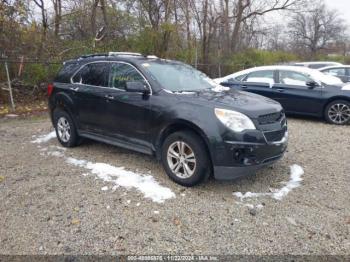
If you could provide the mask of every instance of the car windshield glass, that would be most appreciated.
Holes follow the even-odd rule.
[[[145,69],[149,71],[153,78],[160,83],[160,85],[165,89],[174,92],[182,92],[197,91],[214,88],[218,85],[211,79],[203,73],[191,67],[191,66],[180,63],[176,63],[159,61],[149,62],[141,64]]]

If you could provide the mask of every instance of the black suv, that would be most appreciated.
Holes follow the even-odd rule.
[[[282,107],[279,103],[264,97],[223,87],[214,82],[204,74],[183,63],[134,53],[116,52],[118,53],[87,55],[66,62],[53,83],[48,86],[50,114],[60,143],[66,147],[76,146],[81,138],[87,138],[123,147],[140,152],[156,156],[162,162],[166,172],[171,179],[184,186],[193,186],[212,174],[218,179],[231,179],[252,173],[261,166],[272,163],[282,157],[286,148],[288,136],[286,120]]]

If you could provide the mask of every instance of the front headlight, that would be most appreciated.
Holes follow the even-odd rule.
[[[215,114],[218,119],[227,127],[232,130],[236,132],[240,132],[244,130],[251,129],[255,130],[256,128],[254,124],[251,120],[250,118],[243,114],[236,111],[229,110],[223,109],[215,108]]]

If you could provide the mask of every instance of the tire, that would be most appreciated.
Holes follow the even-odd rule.
[[[207,150],[202,139],[193,132],[189,131],[180,131],[169,135],[165,140],[162,146],[161,158],[163,166],[168,176],[175,182],[183,186],[190,187],[194,186],[207,179],[210,175],[212,171],[212,167]]]
[[[331,124],[342,125],[349,124],[350,122],[350,102],[343,100],[335,100],[328,104],[325,110],[324,115],[327,122]]]
[[[76,128],[72,119],[70,115],[66,112],[60,109],[56,109],[53,114],[54,124],[55,129],[57,138],[61,145],[65,147],[74,147],[79,144],[80,139],[78,135],[77,134]]]

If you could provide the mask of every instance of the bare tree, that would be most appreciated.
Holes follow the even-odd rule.
[[[34,0],[34,3],[40,8],[41,14],[42,31],[40,45],[37,54],[37,55],[39,58],[42,54],[42,52],[47,35],[48,25],[47,12],[45,7],[44,0]]]
[[[321,5],[315,8],[308,12],[298,13],[293,16],[291,21],[289,24],[289,28],[291,28],[289,32],[290,37],[293,39],[293,44],[297,47],[302,48],[307,50],[313,58],[320,50],[325,49],[328,44],[341,38],[342,37],[346,27],[343,20],[338,15],[337,11],[328,9],[325,4],[321,4]]]
[[[54,10],[54,33],[55,37],[58,37],[60,28],[60,25],[62,17],[62,0],[52,0],[52,2]]]
[[[253,1],[249,0],[238,0],[234,2],[236,3],[233,15],[235,21],[234,23],[234,27],[232,35],[232,44],[231,49],[233,52],[237,51],[237,43],[239,43],[241,25],[246,21],[255,17],[262,16],[269,13],[276,11],[284,10],[288,10],[297,6],[303,2],[299,0],[273,0],[275,1],[267,0],[257,0]]]

